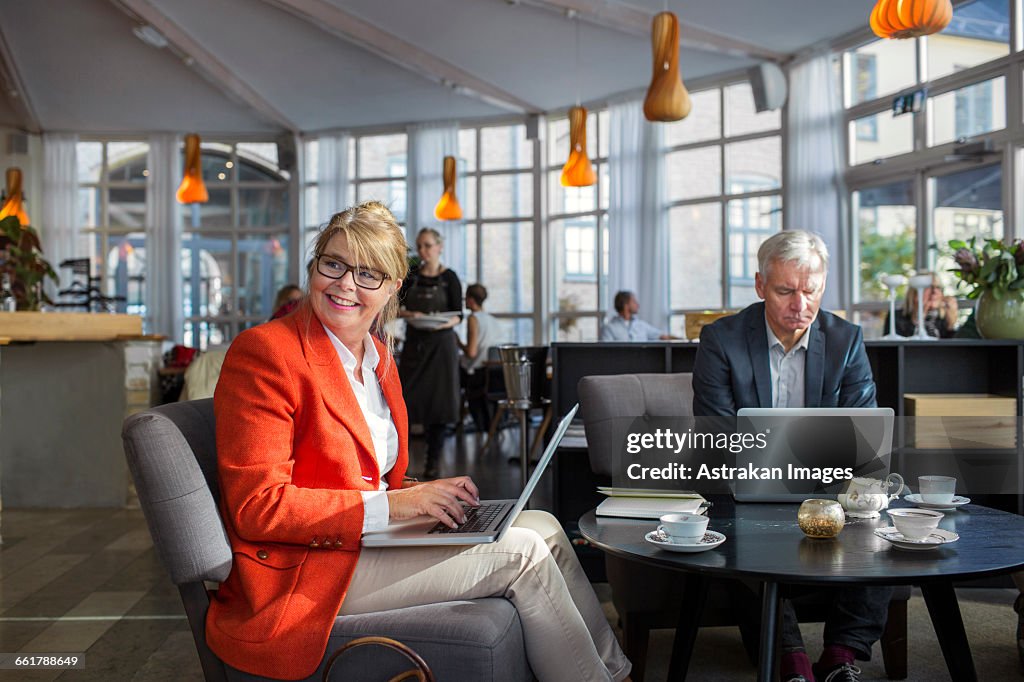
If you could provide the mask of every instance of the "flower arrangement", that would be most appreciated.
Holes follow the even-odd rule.
[[[963,284],[971,288],[966,295],[968,299],[976,299],[984,292],[990,293],[992,297],[998,300],[1005,296],[1024,298],[1024,240],[1019,240],[1009,245],[1000,240],[988,239],[979,244],[976,236],[966,240],[951,240],[948,244],[953,253],[953,257],[956,267],[950,270]]]

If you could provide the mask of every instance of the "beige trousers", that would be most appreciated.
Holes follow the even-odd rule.
[[[453,600],[501,596],[513,602],[522,621],[527,657],[533,672],[541,682],[623,680],[632,668],[618,644],[584,572],[558,521],[546,512],[524,511],[500,542],[462,547],[363,548],[340,613],[347,615]]]

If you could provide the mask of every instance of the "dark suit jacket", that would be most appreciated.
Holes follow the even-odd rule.
[[[730,317],[722,318],[703,328],[693,373],[694,404],[694,416],[734,416],[741,407],[772,407],[771,382],[764,304],[759,302]],[[876,389],[864,347],[861,328],[823,310],[806,333],[810,334],[805,367],[805,407],[876,407]]]

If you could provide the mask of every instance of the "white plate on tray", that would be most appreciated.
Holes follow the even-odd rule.
[[[666,536],[661,531],[655,530],[645,534],[644,539],[651,544],[662,549],[673,552],[688,553],[702,552],[716,547],[720,545],[726,540],[726,536],[715,531],[707,530],[704,536],[700,542],[686,544],[669,541]]]
[[[926,537],[919,540],[908,539],[893,526],[875,529],[874,534],[886,540],[898,548],[908,550],[928,550],[956,542],[959,538],[957,533],[943,529],[935,529]]]

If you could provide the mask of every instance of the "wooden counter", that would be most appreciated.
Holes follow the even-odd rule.
[[[137,337],[142,335],[142,318],[136,315],[74,312],[0,312],[0,337],[12,341],[108,341],[128,337]]]

